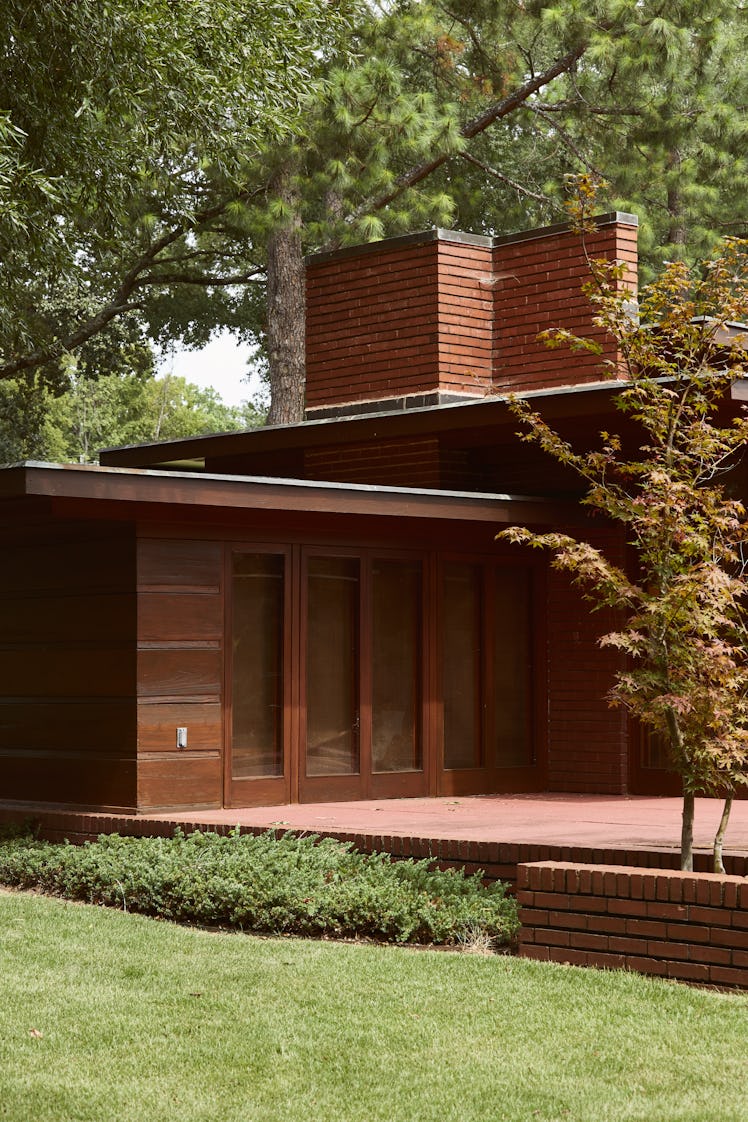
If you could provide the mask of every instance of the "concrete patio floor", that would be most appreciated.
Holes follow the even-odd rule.
[[[297,831],[391,836],[603,849],[677,851],[680,843],[681,799],[637,796],[630,797],[543,793],[515,795],[404,799],[291,805],[164,814],[163,818],[173,822],[291,829]],[[697,799],[695,821],[695,849],[710,850],[723,805],[719,799]],[[724,851],[748,855],[748,800],[734,803]]]

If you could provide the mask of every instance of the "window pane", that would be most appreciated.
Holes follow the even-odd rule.
[[[529,574],[525,571],[496,569],[495,574],[494,601],[494,662],[493,685],[495,734],[494,747],[494,762],[497,767],[523,766],[532,762],[530,695],[531,647],[530,624],[530,589]]]
[[[278,776],[283,774],[283,634],[284,558],[281,554],[234,554],[233,568],[232,675],[232,774],[234,778]]]
[[[373,663],[372,704],[372,767],[375,772],[420,770],[422,766],[419,716],[421,668],[421,566],[419,562],[380,559],[374,561],[372,571]]]
[[[359,563],[357,559],[310,557],[308,564],[307,664],[306,679],[307,739],[306,773],[310,776],[345,774],[357,774],[359,770],[359,706],[358,689],[359,597]]]
[[[444,763],[445,768],[470,768],[481,766],[480,676],[481,670],[481,568],[467,563],[448,563],[444,569],[443,598],[443,630],[442,639],[443,659]]]

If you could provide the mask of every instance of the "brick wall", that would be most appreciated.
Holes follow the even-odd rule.
[[[548,861],[517,866],[517,894],[522,924],[519,952],[523,957],[576,965],[632,970],[642,973],[698,983],[748,988],[748,882],[742,876],[710,874]]]
[[[428,436],[409,440],[382,440],[376,443],[339,445],[306,450],[304,468],[306,477],[310,479],[388,486],[403,486],[404,482],[413,487],[441,487],[441,457],[437,437]]]
[[[307,266],[306,405],[311,410],[352,402],[372,401],[423,393],[446,392],[484,393],[490,384],[493,298],[490,287],[481,286],[491,269],[490,239],[474,238],[479,245],[448,242],[439,231],[417,237],[395,239],[311,258]]]
[[[550,228],[498,240],[494,250],[495,318],[497,341],[493,381],[494,391],[518,391],[601,380],[602,362],[619,360],[614,340],[593,324],[593,311],[581,287],[590,277],[588,258],[624,262],[629,270],[625,286],[635,291],[637,280],[637,227],[632,216],[606,216],[583,243],[579,235],[563,227]],[[562,327],[602,343],[604,354],[572,353],[566,348],[552,350],[537,340],[538,333],[553,327]]]
[[[603,794],[625,794],[628,786],[628,723],[624,710],[608,706],[606,696],[613,684],[615,672],[623,666],[623,657],[613,648],[599,648],[598,638],[617,625],[612,612],[605,610],[592,612],[580,589],[573,585],[568,575],[549,567],[547,600],[548,686],[548,758],[546,787],[550,791],[568,791]],[[590,527],[584,536],[593,544],[603,549],[611,561],[621,560],[620,536],[615,529],[604,531]]]
[[[450,231],[432,231],[310,257],[307,264],[307,368],[306,405],[310,413],[342,406],[429,395],[481,396],[488,393],[565,385],[600,379],[603,361],[618,359],[614,343],[592,325],[592,310],[580,287],[590,277],[588,258],[623,261],[629,269],[626,287],[635,288],[637,268],[636,219],[629,215],[605,215],[585,243],[564,225],[496,239]],[[603,341],[603,357],[547,349],[536,337],[541,330],[558,325]]]

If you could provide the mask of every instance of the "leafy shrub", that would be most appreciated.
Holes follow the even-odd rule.
[[[0,842],[0,883],[184,922],[237,928],[246,931],[372,938],[396,942],[455,944],[478,930],[497,944],[511,942],[518,928],[516,905],[499,883],[484,887],[478,874],[466,875],[463,870],[439,871],[430,861],[394,860],[387,854],[364,855],[337,840],[287,834],[277,839],[271,832],[260,836],[198,832],[186,836],[178,830],[172,838],[137,838],[103,834],[96,843],[51,845],[28,837]]]

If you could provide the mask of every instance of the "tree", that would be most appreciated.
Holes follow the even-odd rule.
[[[610,372],[626,379],[616,397],[616,406],[638,434],[637,447],[627,451],[620,436],[602,432],[600,448],[578,453],[520,398],[512,407],[527,429],[525,436],[579,475],[587,487],[584,504],[621,526],[634,557],[630,572],[614,564],[588,542],[557,533],[537,534],[516,526],[501,533],[503,539],[552,551],[554,566],[569,573],[595,605],[613,607],[621,620],[620,628],[603,636],[600,644],[618,648],[629,662],[618,674],[608,699],[621,705],[662,738],[683,784],[681,868],[692,869],[694,796],[699,793],[727,796],[726,809],[715,844],[715,868],[721,869],[721,846],[734,788],[748,782],[748,564],[744,552],[748,537],[748,515],[732,489],[741,483],[738,458],[748,439],[748,416],[730,417],[727,405],[731,383],[748,372],[745,335],[735,335],[734,325],[748,318],[748,244],[730,240],[698,269],[674,262],[641,295],[639,319],[633,316],[621,266],[591,261],[592,278],[587,287],[597,320],[619,343],[623,366]],[[548,343],[594,350],[597,345],[564,331],[548,333]]]
[[[220,226],[222,218],[257,188],[250,174],[260,149],[286,132],[318,74],[325,50],[345,21],[345,6],[320,0],[261,0],[250,5],[240,0],[136,0],[46,0],[30,6],[25,0],[6,0],[0,11],[0,359],[0,378],[12,378],[41,368],[47,381],[65,379],[66,356],[98,338],[103,346],[115,321],[126,319],[141,326],[149,289],[162,283],[180,250],[205,230]]]
[[[97,379],[73,376],[70,390],[61,397],[46,401],[44,437],[47,447],[56,458],[64,461],[86,463],[95,462],[100,448],[258,427],[264,418],[250,403],[235,408],[225,405],[214,390],[201,388],[178,376],[167,375],[156,378],[149,370],[137,373],[106,375]],[[0,426],[0,447],[2,447],[2,430]]]
[[[563,217],[562,191],[565,172],[601,167],[611,180],[610,205],[641,209],[645,266],[659,259],[661,246],[671,240],[673,220],[661,217],[680,198],[679,239],[699,233],[698,248],[706,247],[722,221],[748,218],[745,204],[734,192],[720,210],[718,184],[741,180],[746,125],[738,110],[747,75],[743,62],[746,32],[734,7],[721,0],[699,3],[577,3],[555,9],[543,5],[401,0],[357,9],[351,56],[332,69],[322,93],[312,99],[303,116],[303,135],[269,156],[285,169],[260,216],[247,207],[253,262],[268,279],[267,319],[260,328],[270,357],[271,422],[298,421],[303,415],[303,254],[436,224],[500,234]],[[713,202],[706,222],[696,216],[707,192]],[[685,154],[676,167],[671,160],[675,150]],[[635,155],[622,161],[621,150]]]

